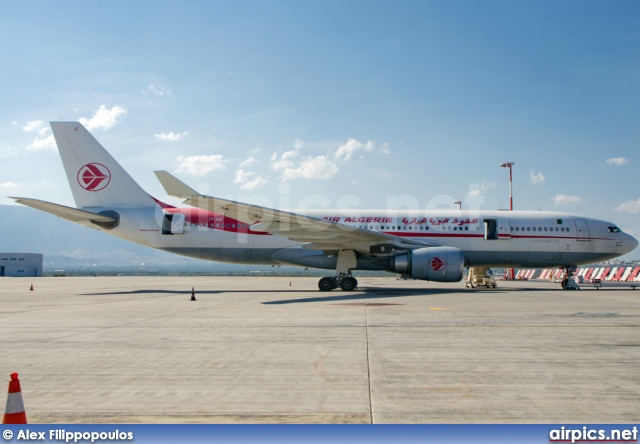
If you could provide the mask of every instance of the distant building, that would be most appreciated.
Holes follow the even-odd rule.
[[[43,254],[21,253],[0,253],[0,276],[13,277],[41,277],[43,268]]]

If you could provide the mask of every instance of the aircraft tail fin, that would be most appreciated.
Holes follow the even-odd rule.
[[[50,122],[52,129],[77,208],[108,207],[149,207],[157,205],[152,197],[144,191],[87,130],[80,122]]]

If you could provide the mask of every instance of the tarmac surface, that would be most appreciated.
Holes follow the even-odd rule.
[[[497,289],[465,289],[463,283],[444,284],[381,278],[360,278],[358,291],[319,293],[316,278],[234,277],[69,277],[61,278],[0,278],[0,381],[18,371],[29,423],[638,423],[640,419],[640,291],[620,288],[562,291],[557,284],[526,282],[500,282]],[[189,301],[193,285],[198,301]]]

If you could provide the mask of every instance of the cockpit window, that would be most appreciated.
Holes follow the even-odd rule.
[[[618,228],[619,227],[614,226],[610,226],[607,228],[608,232],[613,233],[618,233],[622,231]]]

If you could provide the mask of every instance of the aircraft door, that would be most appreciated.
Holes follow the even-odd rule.
[[[576,226],[577,240],[580,241],[590,241],[590,232],[588,226],[588,225],[585,219],[574,219],[575,224]]]
[[[485,219],[484,222],[484,230],[485,228],[484,239],[487,240],[497,240],[498,236],[497,223],[495,219]]]
[[[498,218],[497,221],[497,231],[498,239],[509,239],[511,238],[511,234],[510,219],[508,218]]]
[[[171,222],[171,233],[174,234],[183,234],[184,230],[185,214],[181,213],[174,213],[173,218]]]
[[[184,234],[184,227],[185,215],[181,213],[163,213],[162,230],[162,234],[165,235]]]
[[[509,218],[497,218],[495,219],[484,219],[484,236],[485,240],[511,239],[510,222]]]

